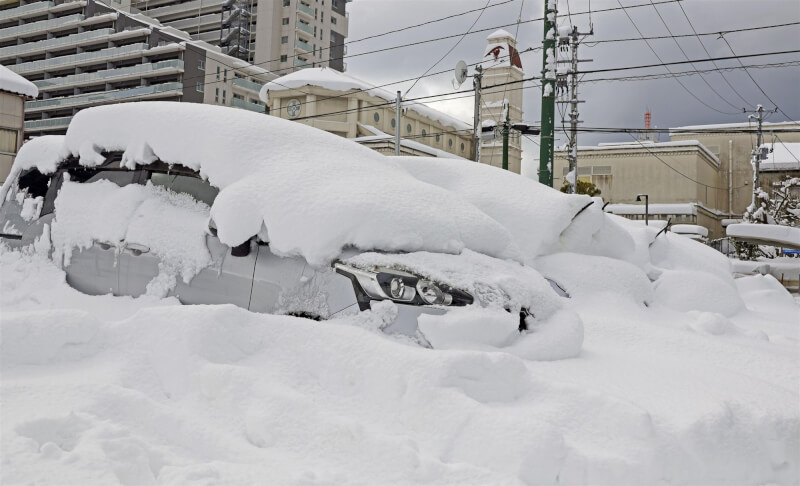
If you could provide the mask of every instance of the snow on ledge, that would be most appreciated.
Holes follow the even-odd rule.
[[[22,95],[32,98],[36,98],[39,92],[37,87],[33,83],[2,65],[0,65],[0,90]]]
[[[778,225],[741,223],[728,225],[726,229],[727,236],[765,244],[779,245],[788,248],[800,249],[800,228]]]
[[[697,215],[696,205],[692,203],[688,203],[682,204],[678,203],[674,204],[665,204],[658,203],[654,204],[649,204],[648,211],[650,215]],[[645,204],[609,204],[605,210],[606,212],[619,215],[645,215]]]

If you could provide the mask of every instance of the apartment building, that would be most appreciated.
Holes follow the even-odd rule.
[[[258,91],[263,83],[276,77],[266,70],[220,52],[218,48],[201,41],[196,41],[188,34],[140,14],[130,13],[94,0],[63,0],[28,2],[21,0],[5,3],[0,11],[0,63],[32,82],[39,90],[40,98],[25,103],[25,136],[65,133],[70,120],[80,110],[87,107],[119,102],[151,100],[162,100],[220,104],[263,112],[265,108],[258,98]]]
[[[187,32],[193,39],[220,46],[223,52],[250,62],[278,74],[287,74],[301,68],[325,66],[343,72],[346,68],[343,58],[345,51],[344,41],[348,32],[348,16],[345,7],[349,0],[120,0],[120,8],[147,15],[160,21],[163,25]]]

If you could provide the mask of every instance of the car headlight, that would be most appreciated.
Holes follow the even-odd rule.
[[[376,272],[365,270],[341,263],[335,263],[334,268],[337,272],[354,280],[371,300],[390,300],[401,303],[416,305],[465,306],[473,303],[473,297],[468,293],[448,286],[423,279],[413,274],[393,269],[380,269]]]

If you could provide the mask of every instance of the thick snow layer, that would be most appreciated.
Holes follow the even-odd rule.
[[[726,234],[730,237],[759,241],[765,244],[771,243],[777,245],[781,245],[788,248],[800,249],[800,228],[778,225],[756,224],[741,223],[728,225],[726,229]]]
[[[606,293],[616,294],[630,298],[632,302],[640,304],[651,303],[653,299],[653,286],[642,269],[625,261],[599,256],[592,256],[576,253],[558,253],[552,255],[544,256],[537,259],[534,265],[544,276],[556,282],[569,293],[570,297],[578,297]]]
[[[59,162],[66,156],[64,144],[65,137],[51,135],[34,138],[35,141],[29,141],[23,144],[14,160],[11,171],[0,190],[0,202],[5,200],[12,185],[20,172],[36,166],[42,173],[51,173],[55,171]]]
[[[325,264],[337,257],[345,246],[388,251],[431,251],[456,253],[465,248],[500,257],[522,258],[507,229],[456,194],[417,180],[401,168],[384,162],[386,157],[350,141],[316,129],[274,117],[222,107],[182,103],[146,102],[105,106],[81,111],[71,122],[65,141],[67,152],[79,156],[83,165],[91,166],[104,162],[101,151],[124,151],[123,163],[129,166],[159,159],[170,164],[179,164],[196,170],[221,190],[211,210],[222,242],[234,246],[255,235],[266,225],[272,251],[280,255],[303,255],[313,264]],[[43,157],[41,170],[52,168],[52,160]],[[25,157],[20,165],[30,163],[31,158]],[[46,143],[48,154],[52,144]]]
[[[38,89],[34,84],[23,77],[0,64],[0,91],[4,91],[22,95],[32,98],[36,98],[38,95]]]
[[[360,91],[392,103],[396,98],[396,93],[379,88],[350,75],[331,69],[322,67],[302,69],[276,79],[265,84],[260,91],[260,100],[268,102],[268,93],[272,91],[282,91],[301,88],[305,86],[315,86],[334,91],[346,92],[353,90]],[[407,105],[408,109],[430,119],[461,130],[471,130],[470,125],[449,115],[420,103],[416,103]]]
[[[406,147],[423,152],[435,157],[458,159],[465,162],[467,159],[443,150],[434,148],[414,140],[401,139],[401,147]],[[352,140],[358,143],[381,141],[385,141],[394,143],[395,137],[379,130],[372,126],[359,124],[359,125],[374,134],[373,135],[354,138]]]
[[[708,229],[702,226],[697,225],[681,224],[676,224],[671,226],[669,230],[677,234],[692,235],[697,235],[705,237],[709,236],[708,235]]]
[[[730,316],[739,312],[744,306],[733,283],[709,273],[689,270],[670,270],[662,273],[654,285],[656,302],[667,307],[683,311],[697,311],[710,312]]]
[[[387,163],[398,164],[418,179],[454,192],[495,220],[501,223],[513,237],[522,250],[526,259],[531,260],[540,255],[556,251],[561,247],[560,235],[571,225],[574,216],[592,200],[587,196],[573,196],[562,193],[530,179],[488,165],[422,157],[395,157],[385,159]]]
[[[662,214],[669,215],[696,215],[697,210],[695,203],[681,203],[663,204],[665,203],[650,204],[645,209],[645,204],[621,204],[609,204],[604,211],[614,214],[631,215],[644,215],[646,209],[650,215]]]
[[[392,303],[363,315],[320,323],[286,316],[257,315],[231,306],[175,306],[175,299],[89,297],[66,287],[63,273],[44,257],[0,249],[0,370],[2,463],[0,478],[3,484],[245,484],[350,483],[373,484],[797,484],[800,477],[800,411],[797,407],[800,363],[797,335],[797,304],[789,305],[785,291],[767,282],[745,281],[741,289],[748,308],[729,318],[705,312],[682,312],[659,306],[644,307],[621,296],[591,293],[563,301],[565,308],[550,317],[566,324],[565,312],[582,321],[583,349],[574,359],[531,361],[497,349],[431,350],[376,331]],[[784,308],[761,314],[747,299],[783,301]],[[550,326],[525,344],[550,347]],[[727,327],[742,332],[712,333],[701,330]]]

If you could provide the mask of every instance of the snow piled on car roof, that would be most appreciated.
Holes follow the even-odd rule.
[[[313,264],[324,264],[336,258],[344,247],[390,251],[426,251],[458,253],[465,248],[500,258],[522,259],[521,254],[506,228],[457,194],[418,180],[397,165],[384,163],[384,156],[330,133],[278,118],[222,107],[185,103],[147,102],[104,106],[81,111],[71,122],[62,150],[56,152],[52,145],[59,142],[49,138],[43,147],[38,139],[28,143],[31,154],[42,152],[79,156],[81,165],[96,166],[105,162],[103,152],[122,151],[124,165],[130,168],[157,160],[190,167],[221,189],[211,211],[221,241],[232,246],[244,242],[266,226],[272,251],[279,255],[302,255]],[[19,157],[15,171],[35,166],[45,173],[53,171],[53,156]]]

